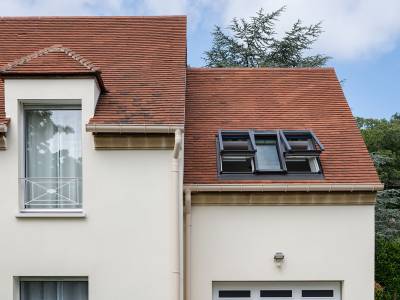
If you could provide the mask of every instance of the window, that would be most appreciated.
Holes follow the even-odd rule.
[[[235,132],[230,132],[219,133],[219,144],[221,156],[221,171],[228,173],[252,173],[254,170],[254,159],[255,149],[254,140],[250,136],[248,132]]]
[[[286,153],[285,151],[286,164],[288,172],[296,172],[317,173],[320,171],[319,160],[319,155],[324,149],[319,141],[312,132],[302,131],[283,131],[282,135],[283,134],[287,143]]]
[[[272,298],[287,297],[292,297],[292,290],[260,290],[260,297]]]
[[[314,297],[318,298],[323,297],[334,297],[334,291],[332,290],[302,290],[302,297],[310,297],[310,298]]]
[[[277,133],[270,134],[262,133],[252,133],[255,135],[256,145],[256,167],[257,172],[282,172],[284,169],[284,162],[281,156],[281,147],[279,143],[279,138]]]
[[[52,279],[39,281],[34,279],[32,280],[20,280],[20,300],[88,300],[88,284],[87,280],[54,280]]]
[[[267,131],[224,131],[220,130],[218,134],[219,160],[219,174],[241,174],[264,175],[309,175],[322,173],[319,157],[324,148],[314,134],[310,131],[279,130]]]
[[[80,107],[74,106],[32,106],[24,105],[25,151],[25,177],[23,178],[24,198],[23,208],[28,210],[59,209],[79,209],[82,207],[81,200],[81,186],[82,168],[81,145],[81,111]]]
[[[251,291],[249,290],[220,290],[219,293],[219,297],[222,298],[250,298],[251,296]]]

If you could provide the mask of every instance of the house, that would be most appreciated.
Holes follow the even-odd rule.
[[[186,64],[186,18],[181,16],[165,17],[9,17],[0,19],[0,246],[0,299],[26,300],[147,299],[194,300],[311,299],[374,300],[374,206],[376,194],[382,187],[333,69],[329,68],[307,69],[222,69],[188,68]]]

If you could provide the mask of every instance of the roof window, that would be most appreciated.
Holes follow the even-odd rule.
[[[301,175],[318,174],[323,174],[319,157],[324,148],[312,131],[306,130],[299,131],[295,130],[282,130],[260,131],[247,130],[245,131],[235,131],[219,130],[217,142],[219,150],[219,174],[241,174],[264,175],[282,175],[297,174]]]
[[[221,169],[226,172],[233,173],[253,173],[255,169],[254,162],[255,147],[254,140],[250,136],[249,132],[235,132],[219,132],[219,143],[221,163]]]
[[[281,131],[284,138],[286,148],[285,149],[285,158],[287,170],[289,172],[312,173],[318,173],[321,171],[319,159],[319,156],[324,149],[322,145],[316,137],[311,131]]]

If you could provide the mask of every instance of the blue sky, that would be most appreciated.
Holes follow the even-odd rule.
[[[188,15],[188,63],[192,66],[201,66],[205,63],[201,58],[206,50],[210,48],[212,40],[211,33],[214,25],[227,26],[233,17],[247,18],[255,14],[258,9],[263,8],[268,11],[275,10],[286,4],[286,10],[282,15],[277,30],[278,35],[282,33],[299,18],[306,24],[311,24],[322,20],[324,32],[311,52],[326,54],[334,58],[327,65],[335,67],[339,78],[345,81],[343,85],[346,96],[355,116],[387,118],[396,112],[400,112],[400,19],[398,15],[400,8],[400,0],[241,0],[0,0],[0,15],[6,16],[45,15]]]

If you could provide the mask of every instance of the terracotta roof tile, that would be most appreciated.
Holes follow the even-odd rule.
[[[98,102],[94,118],[89,122],[100,124],[185,124],[185,183],[200,184],[225,183],[339,183],[380,183],[376,172],[333,69],[197,69],[189,68],[186,72],[186,17],[30,17],[26,18],[0,18],[0,65],[6,68],[6,72],[25,73],[34,72],[91,72],[100,68],[108,92],[103,94]],[[323,180],[302,181],[253,180],[235,181],[219,180],[217,176],[215,138],[218,129],[309,129],[314,131],[325,147],[321,159],[325,177]],[[0,77],[0,124],[8,122],[4,110],[4,82]],[[185,118],[185,86],[186,90],[186,123]]]
[[[186,64],[186,16],[172,16],[170,17],[15,17],[0,18],[0,67],[53,45],[59,45],[58,47],[72,50],[91,62],[102,71],[101,75],[108,92],[101,96],[97,106],[95,116],[90,122],[105,124],[111,123],[134,124],[184,124],[184,111]],[[61,61],[65,71],[75,70],[76,65],[67,62],[61,51],[56,51],[17,66],[14,70],[24,72],[41,65],[46,72],[52,71],[56,60]],[[0,86],[0,123],[5,123],[4,100],[4,87],[1,81]]]
[[[304,182],[320,184],[325,183],[367,183],[378,184],[379,180],[372,162],[333,69],[327,68],[318,69],[189,69],[187,73],[187,89],[185,135],[185,184],[246,183],[297,183]],[[321,159],[325,178],[321,180],[292,180],[220,180],[217,176],[215,135],[219,129],[254,129],[258,130],[279,129],[312,129],[325,147]]]

